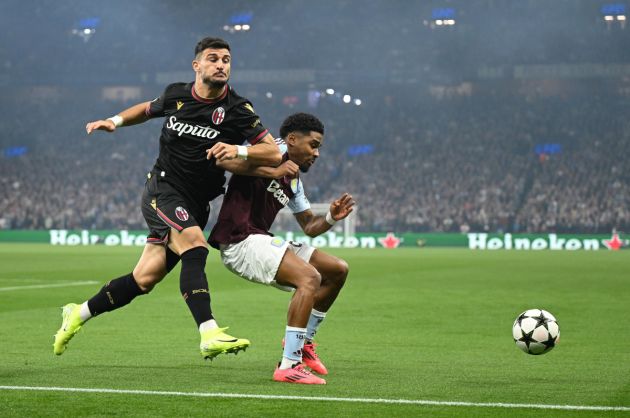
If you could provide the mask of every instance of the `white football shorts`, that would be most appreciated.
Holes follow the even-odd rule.
[[[276,284],[275,277],[281,262],[287,249],[291,251],[308,263],[315,249],[309,245],[285,240],[279,237],[275,237],[262,234],[252,234],[240,243],[221,245],[221,260],[228,269],[239,276],[250,281],[273,286],[285,291],[293,291],[292,287]]]

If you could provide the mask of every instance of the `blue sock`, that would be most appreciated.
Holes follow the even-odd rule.
[[[312,341],[315,335],[318,330],[320,325],[323,321],[326,315],[326,312],[321,312],[313,309],[309,318],[307,326],[307,330],[306,337],[307,341]]]
[[[281,369],[289,368],[293,365],[302,361],[302,350],[304,345],[307,328],[302,328],[287,326],[285,333],[285,344],[283,354],[283,359],[280,366]]]

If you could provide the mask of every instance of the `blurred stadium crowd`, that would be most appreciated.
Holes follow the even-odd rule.
[[[619,104],[588,94],[571,98],[517,97],[507,94],[465,95],[427,99],[415,104],[401,92],[392,95],[368,96],[364,107],[321,103],[317,109],[301,109],[317,113],[326,123],[327,134],[320,161],[303,177],[311,202],[327,202],[348,190],[359,203],[357,231],[413,231],[608,232],[614,228],[624,230],[630,226],[630,156],[630,124],[622,110],[628,99],[618,98]],[[83,130],[86,121],[115,113],[122,105],[102,102],[81,103],[63,98],[53,104],[32,106],[27,120],[7,106],[4,115],[12,115],[11,136],[30,146],[24,155],[3,158],[0,173],[0,227],[22,229],[36,228],[141,229],[145,228],[138,206],[144,175],[157,157],[160,121],[118,130],[114,135],[99,132],[87,138]],[[296,110],[280,101],[262,99],[255,104],[267,127],[276,132],[283,117]],[[32,121],[49,121],[41,125]]]
[[[43,0],[32,6],[18,0],[8,0],[0,21],[5,29],[0,47],[0,84],[4,88],[0,103],[0,229],[145,229],[138,205],[144,177],[157,156],[160,121],[86,137],[85,122],[113,115],[128,106],[158,96],[168,80],[190,81],[193,45],[204,35],[222,36],[232,44],[234,88],[251,99],[265,126],[276,134],[283,118],[296,111],[313,112],[325,122],[327,133],[321,159],[304,178],[311,202],[327,202],[348,190],[359,203],[357,230],[366,232],[397,231],[607,232],[630,229],[630,123],[627,117],[630,93],[630,56],[625,20],[603,21],[600,1],[532,0],[513,2],[486,0],[412,2],[401,0],[339,1],[275,0],[256,2],[241,0],[225,3],[184,0],[180,2],[112,0],[107,7],[77,0]],[[458,23],[451,28],[437,28],[431,16],[436,11],[452,13]],[[235,33],[221,29],[236,19],[251,19],[252,33]],[[345,104],[342,96],[352,93],[352,98]],[[120,86],[120,92],[105,91]]]

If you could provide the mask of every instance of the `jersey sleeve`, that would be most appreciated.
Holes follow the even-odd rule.
[[[241,104],[237,105],[235,111],[236,115],[235,119],[236,129],[242,136],[242,142],[246,142],[252,145],[255,144],[265,137],[268,131],[262,124],[259,117],[255,112],[250,102],[245,101]]]
[[[274,140],[275,144],[277,145],[282,156],[288,152],[288,147],[285,141],[281,138],[277,138],[275,139]]]
[[[297,183],[296,186],[297,189],[294,195],[289,201],[287,205],[294,214],[300,213],[305,211],[311,208],[310,202],[307,200],[304,190],[303,183],[300,178],[293,180]]]
[[[157,97],[150,102],[145,110],[145,114],[151,118],[167,116],[165,112],[169,88],[172,86],[170,84],[159,97]]]

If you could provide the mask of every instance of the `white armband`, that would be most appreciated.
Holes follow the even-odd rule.
[[[119,127],[123,125],[123,119],[120,115],[116,115],[114,116],[106,119],[111,121],[114,123],[115,127]]]
[[[325,218],[327,223],[332,226],[334,226],[337,222],[332,216],[330,211],[328,211]]]
[[[244,160],[247,160],[248,154],[247,146],[239,145],[237,147],[237,158]]]

